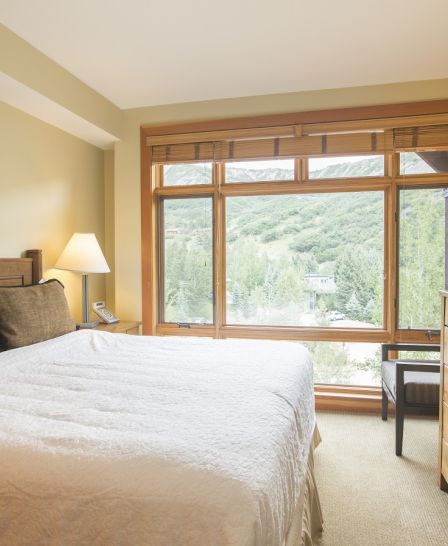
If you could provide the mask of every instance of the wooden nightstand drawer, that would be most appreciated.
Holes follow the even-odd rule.
[[[439,429],[439,482],[442,490],[448,491],[448,290],[443,290],[440,292],[442,297],[441,301],[443,317],[441,327],[441,356],[442,360],[441,371],[440,404],[439,421],[440,425]]]
[[[443,334],[443,356],[444,362],[447,366],[448,364],[448,327],[444,325]]]
[[[442,474],[444,477],[446,481],[448,478],[448,444],[445,438],[442,441],[441,468]]]
[[[444,442],[448,441],[448,405],[444,402],[443,402],[440,407],[443,415],[439,417],[442,419],[443,434]]]
[[[443,366],[443,385],[442,400],[447,403],[448,403],[448,368],[445,364],[445,366]]]
[[[122,333],[132,335],[140,335],[140,322],[136,321],[119,321],[118,323],[110,324],[101,324],[95,328],[96,330],[105,331],[112,333]]]

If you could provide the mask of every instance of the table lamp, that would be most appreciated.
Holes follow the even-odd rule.
[[[57,261],[55,268],[65,270],[82,273],[82,323],[78,325],[78,328],[93,328],[99,324],[99,321],[89,322],[89,294],[88,273],[105,273],[110,272],[109,268],[95,235],[92,233],[74,233]]]

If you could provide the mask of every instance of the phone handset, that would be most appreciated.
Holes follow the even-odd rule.
[[[119,319],[110,312],[105,306],[105,302],[103,301],[93,302],[92,305],[93,311],[99,316],[102,321],[108,324],[119,322]]]

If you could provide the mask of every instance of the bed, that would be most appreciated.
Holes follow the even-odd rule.
[[[37,344],[0,352],[0,545],[71,545],[146,546],[308,546],[314,544],[321,529],[322,518],[313,472],[313,450],[318,438],[314,410],[312,366],[308,353],[299,343],[164,337],[141,337],[82,329]],[[0,260],[0,282],[26,284],[26,278]],[[39,268],[32,259],[28,267]],[[39,273],[26,277],[37,280]]]

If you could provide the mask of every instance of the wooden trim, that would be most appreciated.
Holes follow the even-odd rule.
[[[375,343],[385,343],[395,341],[400,342],[425,343],[429,342],[427,330],[398,330],[392,333],[384,329],[360,329],[300,327],[265,326],[209,325],[202,326],[193,324],[188,328],[181,328],[175,323],[157,323],[156,328],[156,335],[179,335],[189,335],[193,336],[198,335],[214,336],[222,338],[268,339],[298,341],[358,342]],[[431,343],[440,343],[440,332],[431,329]]]
[[[187,185],[168,187],[157,187],[154,191],[155,195],[158,196],[173,197],[171,198],[186,196],[186,197],[203,196],[209,196],[213,195],[214,191],[213,185],[198,184],[189,186]]]
[[[375,395],[351,394],[338,392],[336,389],[332,392],[315,392],[315,408],[319,411],[340,411],[374,413],[380,414],[381,408],[381,394]]]
[[[165,271],[165,235],[163,227],[164,227],[164,199],[158,199],[155,205],[155,209],[157,213],[157,220],[156,222],[158,233],[156,249],[157,267],[157,273],[154,278],[157,288],[157,292],[156,296],[157,300],[156,319],[156,325],[160,322],[164,322],[165,314],[165,288],[164,284],[161,280]]]
[[[280,114],[199,121],[186,123],[174,124],[146,125],[142,126],[142,130],[146,136],[166,135],[171,134],[242,129],[258,127],[270,127],[288,125],[296,125],[337,122],[344,122],[384,118],[394,118],[438,114],[445,115],[448,111],[448,100],[428,101],[348,108],[308,111]]]
[[[280,127],[263,127],[246,129],[230,130],[207,131],[171,134],[166,134],[154,136],[147,136],[146,143],[147,146],[157,146],[175,144],[189,143],[193,142],[198,143],[202,142],[243,140],[256,138],[260,139],[278,137],[291,137],[295,136],[294,126],[282,126]]]
[[[315,393],[321,392],[323,393],[327,392],[334,393],[345,393],[354,395],[354,394],[375,396],[381,394],[381,386],[371,386],[349,385],[329,384],[319,383],[315,383],[314,388]]]
[[[403,117],[391,117],[380,119],[362,119],[350,121],[322,123],[303,125],[303,132],[308,135],[329,134],[334,134],[348,132],[365,132],[387,130],[399,127],[410,127],[432,125],[445,125],[448,121],[448,113],[439,113],[432,115],[407,116]]]
[[[422,330],[397,329],[394,333],[393,337],[396,342],[423,343],[440,343],[440,331],[430,329]],[[430,340],[428,332],[432,333],[431,334],[431,338]]]
[[[163,324],[157,324],[154,335],[158,335],[162,336],[164,335],[187,336],[200,336],[213,337],[215,334],[215,325],[200,325],[192,324],[186,328],[181,327],[177,324],[173,323],[165,323]]]
[[[243,183],[228,183],[222,186],[221,192],[225,196],[276,195],[289,194],[312,193],[322,193],[364,191],[384,191],[389,187],[390,183],[383,177],[368,177],[361,179],[334,179],[304,180],[299,184],[296,182],[265,182]]]
[[[391,187],[392,177],[386,176],[382,177],[345,178],[319,179],[302,179],[300,185],[295,181],[284,181],[274,182],[270,181],[252,182],[222,182],[221,193],[226,196],[233,195],[281,194],[288,193],[319,193],[357,191],[369,191],[384,190]],[[412,187],[444,187],[448,186],[448,174],[442,174],[411,175],[404,175],[395,177],[396,185],[401,188]],[[189,186],[158,187],[154,189],[155,196],[164,196],[175,197],[201,195],[208,196],[213,194],[214,190],[213,185],[198,184]]]
[[[212,180],[214,189],[213,202],[213,280],[213,286],[214,290],[213,299],[213,320],[215,328],[215,338],[219,338],[219,330],[218,326],[220,322],[219,312],[221,308],[219,303],[221,290],[222,278],[222,272],[218,262],[216,260],[216,256],[219,255],[219,251],[221,243],[221,208],[221,197],[219,189],[220,185],[220,179],[222,175],[222,164],[214,163],[213,167]]]
[[[226,315],[226,293],[227,295],[226,265],[226,200],[222,192],[222,185],[224,181],[225,173],[225,167],[221,163],[221,168],[219,172],[218,184],[221,189],[218,196],[218,212],[217,210],[218,237],[217,252],[215,256],[217,267],[219,271],[218,276],[218,288],[217,293],[218,309],[216,326],[217,336],[219,338],[223,337],[221,332],[220,325],[224,324]]]
[[[220,329],[222,337],[229,338],[273,339],[301,341],[359,341],[379,343],[390,341],[390,333],[383,329],[367,329],[329,328],[304,327],[258,326],[224,325]]]
[[[319,393],[315,393],[315,409],[318,411],[341,412],[360,413],[369,413],[379,415],[381,414],[381,393],[379,396],[379,401],[377,396],[360,396],[348,394],[331,394],[330,392],[325,394]],[[395,414],[395,405],[388,401],[388,415],[392,415]]]
[[[321,411],[332,411],[355,412],[380,414],[381,410],[381,386],[375,386],[336,385],[332,384],[315,384],[314,389],[316,410]],[[389,402],[388,413],[392,414],[396,411],[393,403]]]
[[[386,152],[384,158],[385,159],[384,166],[384,175],[389,178],[391,178],[395,177],[394,171],[393,168],[394,157],[396,154],[388,152]]]
[[[391,341],[390,333],[382,329],[354,329],[332,328],[263,326],[207,325],[192,324],[186,328],[179,327],[178,323],[157,323],[156,328],[156,335],[176,335],[195,336],[199,335],[214,336],[221,338],[262,339],[268,339],[298,341],[318,341],[387,343]]]
[[[410,151],[428,148],[445,150],[448,146],[446,142],[446,135],[448,124],[448,113],[443,114],[370,119],[302,125],[299,137],[294,125],[267,127],[256,127],[241,129],[167,134],[155,136],[147,136],[145,145],[153,147],[154,161],[167,163],[171,162],[224,160],[268,157],[315,156],[328,155],[321,150],[320,138],[324,136],[328,137],[328,154],[337,153],[357,153],[382,152],[394,149],[398,151]],[[418,144],[414,144],[414,130],[418,130]],[[280,145],[276,154],[272,151],[275,142]],[[228,149],[230,143],[235,144],[231,156]],[[374,147],[371,138],[372,132],[376,135]]]
[[[393,327],[391,307],[390,301],[393,290],[393,284],[390,279],[393,278],[392,266],[391,268],[392,261],[390,239],[390,235],[393,225],[394,211],[392,197],[393,192],[389,186],[384,192],[384,201],[383,216],[384,220],[383,245],[383,328],[388,332],[389,336]]]
[[[140,137],[141,153],[141,239],[142,273],[142,320],[143,322],[142,331],[144,335],[152,335],[155,331],[156,317],[155,304],[154,299],[156,295],[154,272],[157,266],[155,236],[155,201],[151,162],[151,150],[146,147],[146,135],[142,129]]]
[[[397,162],[397,154],[393,154],[390,163],[392,178],[392,183],[388,193],[388,205],[389,205],[385,228],[385,248],[387,248],[387,264],[385,264],[385,269],[387,277],[387,291],[385,294],[385,307],[387,328],[393,340],[393,333],[396,329],[397,303],[397,277],[396,272],[398,268],[397,243],[398,243],[397,226],[398,219],[397,204],[397,191],[395,181]]]
[[[448,173],[428,173],[426,174],[407,174],[397,175],[395,178],[397,186],[401,189],[405,189],[407,187],[417,186],[422,188],[426,186],[435,187],[448,187]]]

